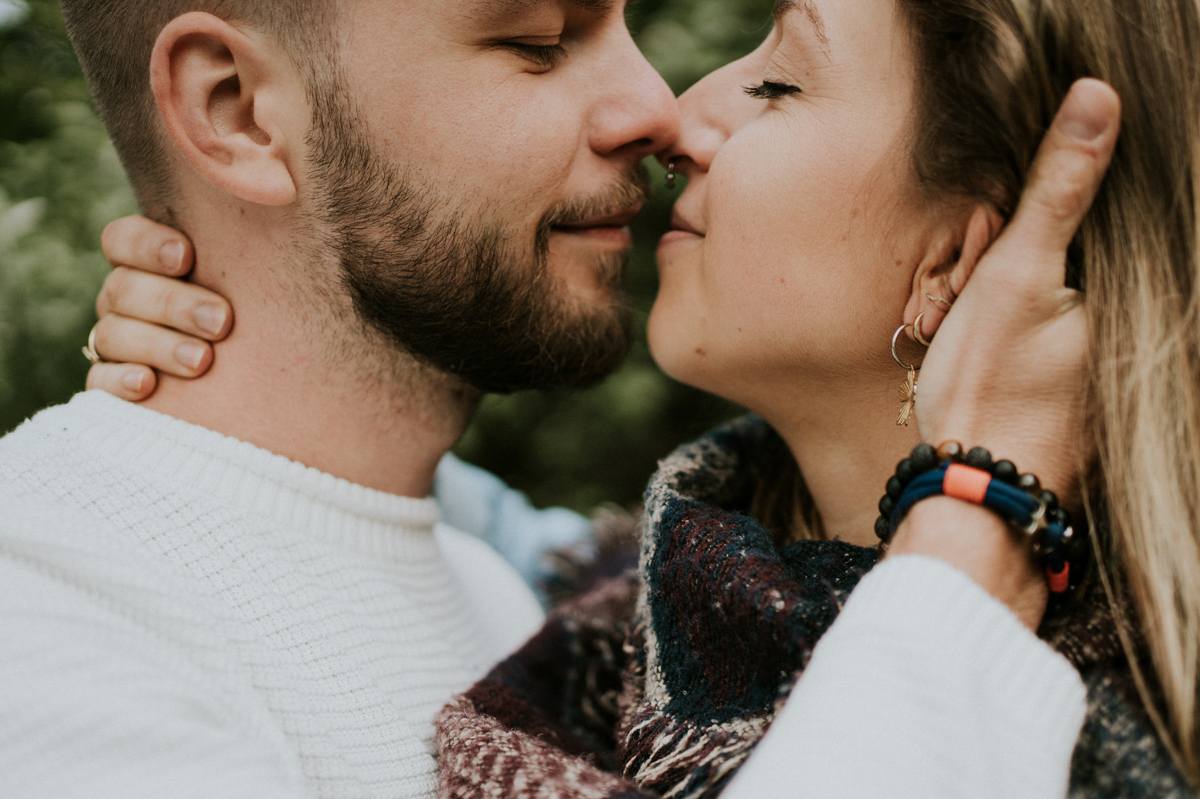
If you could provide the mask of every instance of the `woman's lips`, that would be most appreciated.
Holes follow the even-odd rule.
[[[660,240],[659,246],[664,247],[678,242],[693,241],[704,238],[704,234],[700,232],[698,226],[694,225],[677,209],[672,213],[672,230],[668,231]]]
[[[671,220],[672,232],[685,232],[697,236],[703,237],[705,234],[701,231],[699,226],[694,224],[676,207],[673,211]]]
[[[704,238],[698,234],[684,230],[670,230],[661,237],[659,244],[659,248],[664,247],[675,243],[687,241],[697,241]]]

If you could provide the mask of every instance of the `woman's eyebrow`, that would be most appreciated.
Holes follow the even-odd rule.
[[[828,45],[823,18],[816,6],[811,0],[774,0],[773,15],[777,25],[785,14],[792,10],[797,9],[803,10],[806,17],[812,25],[817,39],[824,45]]]

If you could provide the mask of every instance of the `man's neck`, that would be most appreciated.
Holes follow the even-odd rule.
[[[239,439],[333,475],[375,489],[404,496],[427,497],[438,462],[462,434],[476,405],[477,395],[451,378],[421,367],[382,342],[367,342],[347,301],[345,309],[322,308],[316,292],[304,295],[305,268],[282,263],[281,249],[252,230],[226,231],[218,237],[192,232],[199,256],[194,280],[225,295],[235,308],[236,324],[228,339],[216,345],[213,368],[199,380],[184,380],[164,375],[148,407]],[[332,326],[347,328],[329,333]]]

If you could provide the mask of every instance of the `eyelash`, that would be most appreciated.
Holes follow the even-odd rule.
[[[802,93],[802,89],[797,86],[770,81],[763,81],[761,84],[744,88],[745,93],[751,97],[758,99],[771,100]]]
[[[503,42],[500,46],[511,50],[541,67],[548,70],[556,66],[562,58],[566,56],[566,49],[562,44],[548,45],[536,45],[513,42]]]

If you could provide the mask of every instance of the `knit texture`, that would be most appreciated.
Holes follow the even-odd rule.
[[[761,738],[861,577],[876,564],[876,552],[839,542],[803,541],[776,551],[765,528],[743,513],[754,490],[748,466],[772,432],[761,420],[749,416],[679,449],[660,466],[648,489],[639,569],[555,611],[537,637],[444,710],[438,720],[442,797],[707,797],[722,791]],[[1072,764],[1070,795],[1077,797],[1191,796],[1139,707],[1104,595],[1095,585],[1077,604],[1050,610],[1041,635],[1081,673],[1088,691],[1087,716]],[[1011,661],[1019,669],[1040,661],[1036,659]],[[988,631],[979,630],[981,645],[988,645]]]
[[[397,497],[358,486],[202,428],[93,392],[40,414],[0,443],[0,796],[421,797],[435,793],[432,719],[439,708],[536,626],[540,617],[532,597],[504,562],[464,535],[439,526],[433,500]]]

